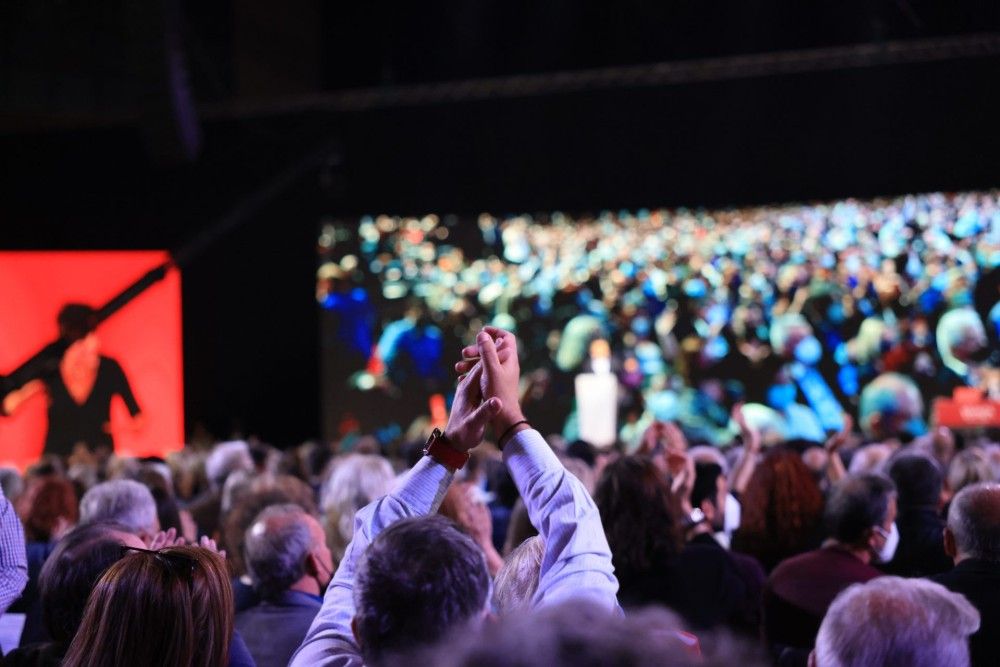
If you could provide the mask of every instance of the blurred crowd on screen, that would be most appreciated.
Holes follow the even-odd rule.
[[[397,395],[429,397],[450,392],[445,351],[469,340],[469,332],[489,323],[517,331],[524,356],[526,412],[544,433],[577,438],[573,376],[610,367],[620,383],[618,426],[621,440],[632,448],[652,420],[674,420],[697,443],[725,445],[734,433],[728,410],[739,400],[754,404],[756,420],[782,437],[820,441],[841,426],[841,410],[863,426],[861,391],[882,373],[898,373],[909,377],[920,395],[903,438],[927,436],[934,398],[950,397],[956,387],[971,386],[1000,398],[998,274],[1000,263],[1000,193],[995,192],[917,195],[881,200],[723,210],[658,210],[581,216],[445,218],[366,217],[353,227],[327,223],[321,233],[317,296],[330,321],[325,344],[344,356],[335,378],[353,387],[352,416],[369,430],[395,435],[394,416],[407,421],[417,415],[405,409],[390,416],[370,406]]]

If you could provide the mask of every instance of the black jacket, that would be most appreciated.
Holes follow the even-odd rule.
[[[948,572],[931,577],[931,580],[943,585],[950,590],[962,594],[979,610],[981,617],[980,629],[970,639],[971,664],[975,667],[983,667],[1000,665],[1000,563],[974,559],[968,559],[961,562]]]

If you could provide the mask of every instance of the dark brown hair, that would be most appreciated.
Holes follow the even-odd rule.
[[[628,456],[620,459],[606,467],[595,490],[594,499],[599,511],[612,554],[615,568],[624,572],[641,573],[676,556],[682,546],[678,507],[662,474],[652,461],[638,456]]]
[[[131,551],[106,571],[97,584],[89,599],[80,628],[70,646],[63,665],[67,667],[124,667],[128,665],[142,665],[146,667],[222,667],[227,664],[229,647],[233,632],[233,593],[223,557],[203,548],[194,546],[167,547],[155,553]]]

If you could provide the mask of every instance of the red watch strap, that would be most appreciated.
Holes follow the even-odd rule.
[[[427,442],[424,450],[424,454],[432,458],[439,463],[451,469],[456,470],[463,468],[471,456],[466,452],[462,452],[452,447],[446,436],[438,429],[434,430]]]

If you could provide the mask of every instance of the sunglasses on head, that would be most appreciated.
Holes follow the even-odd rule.
[[[174,551],[152,550],[122,545],[122,554],[126,555],[130,552],[137,552],[151,555],[155,557],[157,561],[163,564],[171,571],[176,574],[185,576],[189,578],[193,572],[197,564],[196,560],[190,556],[180,552]]]

